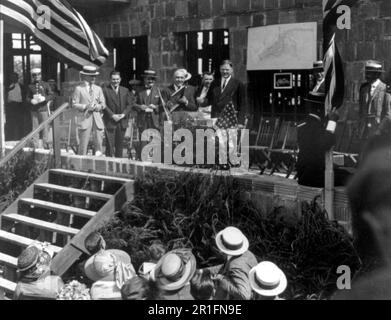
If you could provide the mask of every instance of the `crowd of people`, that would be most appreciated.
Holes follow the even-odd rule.
[[[129,126],[129,120],[133,118],[140,138],[142,133],[147,129],[156,129],[161,130],[165,121],[175,120],[175,114],[182,111],[193,112],[203,112],[217,119],[222,113],[226,105],[230,103],[234,105],[236,116],[240,118],[246,106],[246,92],[244,84],[233,76],[233,65],[231,61],[226,60],[221,63],[220,71],[222,76],[221,80],[216,80],[213,72],[204,72],[200,86],[194,87],[188,83],[192,76],[186,69],[180,68],[174,72],[172,84],[166,87],[157,84],[158,76],[156,70],[145,70],[142,76],[143,82],[136,88],[133,82],[126,87],[121,85],[122,81],[121,74],[117,69],[111,72],[109,81],[99,86],[96,82],[97,77],[100,73],[96,67],[86,66],[80,72],[80,84],[75,87],[72,96],[72,107],[77,110],[78,144],[78,155],[84,155],[88,153],[89,144],[91,137],[93,141],[92,147],[96,156],[123,157],[125,134]],[[19,140],[30,131],[20,131],[25,127],[34,130],[43,122],[48,119],[54,100],[58,93],[55,81],[51,80],[46,82],[42,80],[41,69],[35,68],[31,70],[32,82],[25,88],[19,81],[19,77],[16,73],[12,76],[11,83],[7,88],[6,116],[8,124],[6,130],[7,140]],[[45,127],[41,134],[44,148],[51,148],[51,139],[48,135],[50,127]],[[140,145],[134,157],[140,158],[143,145]],[[22,113],[24,118],[23,126],[15,126],[16,122],[21,121]],[[38,134],[33,141],[34,147],[38,147]],[[103,145],[105,139],[105,151]]]
[[[197,88],[187,83],[193,77],[186,69],[180,68],[175,71],[173,77],[173,83],[167,87],[157,85],[157,72],[153,70],[145,70],[143,74],[143,83],[139,88],[130,90],[120,85],[122,79],[119,71],[113,71],[110,75],[110,84],[104,85],[102,91],[95,83],[96,77],[99,73],[94,67],[86,67],[80,72],[83,84],[75,89],[73,100],[73,106],[83,113],[80,119],[80,143],[79,154],[85,155],[87,151],[85,147],[88,142],[91,130],[94,131],[96,155],[102,155],[102,141],[103,131],[106,135],[106,156],[122,157],[124,137],[127,129],[129,117],[134,117],[140,139],[142,132],[148,129],[154,129],[161,130],[165,121],[175,121],[177,112],[203,112],[216,119],[222,116],[225,107],[230,103],[234,106],[238,124],[246,106],[246,94],[244,84],[233,77],[233,65],[231,61],[226,60],[221,63],[220,71],[223,79],[215,81],[213,73],[208,72],[204,73],[201,85]],[[135,155],[141,158],[141,151],[146,143],[141,142]],[[103,125],[98,117],[103,114]],[[84,95],[79,94],[84,91]]]
[[[259,263],[254,255],[249,249],[249,241],[243,233],[235,227],[227,227],[216,235],[215,240],[216,246],[220,253],[225,256],[225,262],[221,265],[202,269],[197,267],[197,262],[195,256],[190,249],[179,248],[166,252],[165,246],[161,243],[153,243],[149,249],[151,260],[143,263],[136,272],[130,256],[124,251],[113,249],[108,249],[102,236],[97,232],[91,233],[85,240],[85,247],[89,254],[83,254],[70,270],[73,274],[69,283],[64,284],[63,278],[50,274],[50,265],[53,254],[47,245],[36,242],[25,249],[17,259],[17,271],[19,279],[14,295],[14,299],[19,300],[49,299],[102,300],[264,300],[279,300],[287,287],[287,279],[283,271],[276,265],[269,261],[263,261]],[[78,291],[71,289],[78,287]]]

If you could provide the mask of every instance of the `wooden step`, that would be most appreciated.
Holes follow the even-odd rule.
[[[6,279],[2,278],[0,278],[0,288],[6,291],[10,292],[14,292],[16,288],[17,284]]]
[[[1,253],[0,254],[0,265],[5,265],[16,268],[17,266],[17,258]]]
[[[101,175],[84,172],[60,169],[51,169],[50,172],[52,174],[75,177],[79,178],[83,178],[88,179],[86,178],[108,182],[124,184],[127,183],[131,182],[134,180],[122,178],[110,176]]]
[[[77,216],[87,218],[91,218],[95,216],[96,212],[83,209],[64,205],[59,204],[35,199],[33,199],[23,198],[19,200],[20,204],[29,205],[27,206],[41,208],[54,211],[68,214],[72,214]]]
[[[108,194],[79,189],[66,187],[58,185],[46,183],[40,183],[35,185],[35,188],[42,190],[50,191],[67,194],[76,195],[100,200],[104,200],[106,201],[108,200],[113,196]]]
[[[46,230],[66,235],[70,235],[73,236],[77,234],[80,230],[74,228],[68,227],[54,223],[47,222],[42,220],[32,218],[27,216],[16,214],[10,213],[12,214],[4,214],[3,213],[2,218],[10,220],[27,225]]]
[[[32,244],[35,240],[21,236],[8,232],[1,230],[0,231],[0,240],[14,244],[15,244],[22,247],[27,247]],[[50,249],[55,253],[59,253],[62,249],[61,247],[50,245]]]

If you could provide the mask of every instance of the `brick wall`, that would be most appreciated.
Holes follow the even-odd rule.
[[[321,46],[322,34],[322,15],[321,0],[143,0],[131,0],[130,4],[109,14],[105,11],[104,17],[98,11],[93,23],[94,28],[102,38],[148,35],[150,52],[149,59],[151,67],[160,71],[161,82],[168,83],[174,69],[184,64],[183,51],[174,34],[178,32],[206,30],[228,28],[230,32],[230,55],[235,65],[236,76],[247,83],[246,64],[247,28],[275,24],[318,21],[319,28],[318,53],[322,52]],[[391,67],[391,0],[359,0],[352,10],[352,29],[348,31],[339,31],[337,38],[342,57],[345,62],[346,78],[346,93],[345,114],[350,118],[356,118],[359,85],[364,79],[364,59],[378,59],[384,61],[388,71]],[[385,76],[387,81],[391,80],[388,72]],[[108,63],[112,66],[112,61]]]

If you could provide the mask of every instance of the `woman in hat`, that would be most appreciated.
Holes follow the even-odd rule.
[[[196,259],[190,250],[182,249],[177,249],[165,254],[159,261],[151,274],[151,278],[162,292],[161,295],[162,300],[194,300],[194,299],[190,292],[190,283],[196,271]]]
[[[87,260],[84,269],[86,275],[90,280],[94,282],[90,290],[92,300],[122,300],[121,290],[126,281],[127,281],[137,275],[131,261],[130,257],[126,252],[118,250],[107,250],[105,251],[101,251],[96,254]]]
[[[50,266],[53,253],[45,248],[41,246],[33,244],[25,249],[18,258],[17,263],[17,272],[19,279],[17,286],[14,293],[14,300],[29,300],[56,299],[57,292],[63,287],[64,283],[60,277],[50,275]]]
[[[249,242],[246,236],[236,227],[228,227],[217,234],[215,241],[218,249],[222,253],[226,256],[226,261],[222,266],[218,266],[207,269],[213,274],[216,285],[216,289],[215,300],[250,300],[252,296],[252,292],[249,280],[249,273],[252,268],[257,265],[257,260],[254,254],[248,250],[249,248]]]
[[[251,287],[257,295],[256,300],[284,300],[278,297],[280,295],[284,292],[287,286],[287,279],[283,271],[279,268],[273,262],[265,261],[260,263],[256,266],[250,270],[249,277]]]

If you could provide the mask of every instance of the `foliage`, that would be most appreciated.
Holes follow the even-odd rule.
[[[166,245],[168,250],[178,247],[187,247],[192,249],[197,258],[198,267],[212,266],[222,262],[222,258],[216,250],[213,239],[217,232],[229,225],[239,227],[250,240],[250,250],[257,256],[258,261],[267,260],[275,262],[287,274],[289,285],[284,297],[288,299],[325,299],[336,289],[337,275],[336,271],[339,265],[349,265],[353,272],[359,267],[359,261],[349,236],[342,227],[335,222],[330,222],[326,214],[314,200],[312,204],[304,204],[300,218],[282,208],[277,208],[269,214],[264,214],[255,208],[251,202],[242,197],[240,188],[231,177],[214,175],[207,177],[197,174],[181,174],[174,177],[163,177],[158,174],[152,173],[137,182],[134,202],[126,204],[120,214],[101,230],[109,246],[128,251],[136,268],[143,262],[152,260],[148,248],[153,242],[160,241]]]
[[[48,169],[48,163],[46,160],[38,161],[34,160],[35,156],[34,153],[19,152],[18,154],[9,161],[2,167],[0,169],[0,212],[4,211],[10,204],[16,200],[21,193],[39,177],[42,173]]]

